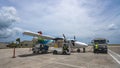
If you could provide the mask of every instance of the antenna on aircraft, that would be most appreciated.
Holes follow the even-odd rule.
[[[74,35],[74,41],[76,41],[76,37]]]

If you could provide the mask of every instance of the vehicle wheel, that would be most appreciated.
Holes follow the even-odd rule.
[[[39,51],[37,51],[37,54],[39,54]]]
[[[80,49],[77,49],[77,52],[80,53]]]
[[[57,51],[55,50],[54,49],[53,54],[57,54]]]
[[[72,54],[68,52],[67,55],[68,55]]]
[[[34,54],[37,52],[33,51],[33,55]]]
[[[63,51],[63,55],[66,55],[67,54],[66,51]]]
[[[44,54],[45,52],[45,50],[43,48],[41,51],[41,54]]]
[[[42,54],[42,51],[40,49],[39,53]]]
[[[45,53],[48,53],[48,50],[45,50]]]
[[[106,54],[109,52],[105,51]]]
[[[96,50],[94,48],[94,53],[96,53]]]

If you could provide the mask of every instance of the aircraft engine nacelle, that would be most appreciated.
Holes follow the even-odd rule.
[[[88,46],[87,44],[80,42],[76,41],[75,43],[75,47],[78,48],[84,48]]]

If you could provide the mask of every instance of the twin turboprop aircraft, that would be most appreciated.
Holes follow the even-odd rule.
[[[62,39],[64,42],[64,43],[69,42],[69,45],[72,51],[75,47],[75,50],[77,47],[77,52],[80,52],[80,48],[83,48],[83,52],[85,52],[85,49],[88,45],[85,43],[80,42],[75,40],[75,36],[73,40],[70,40],[66,39],[65,35],[63,33],[63,37],[65,38],[57,38],[50,36],[46,35],[42,35],[42,32],[40,30],[38,33],[30,32],[23,32],[24,35],[33,36],[34,37],[38,37],[38,39],[37,39],[39,43],[40,44],[44,45],[54,42],[51,40],[53,40],[57,41]]]

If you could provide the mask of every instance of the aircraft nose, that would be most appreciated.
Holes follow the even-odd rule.
[[[83,44],[86,46],[88,46],[88,44]]]

